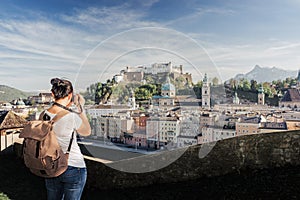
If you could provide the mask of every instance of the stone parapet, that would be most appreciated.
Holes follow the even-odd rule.
[[[259,134],[240,136],[219,141],[215,143],[191,146],[186,149],[179,149],[165,152],[112,162],[86,157],[86,161],[88,172],[87,187],[91,189],[110,189],[136,187],[145,186],[162,183],[169,183],[185,181],[197,179],[205,177],[212,177],[239,172],[245,170],[252,170],[269,169],[290,166],[300,166],[300,131],[290,131],[288,132],[282,132]],[[128,173],[134,171],[137,166],[148,172],[140,173]],[[15,144],[15,152],[20,155],[21,144]],[[157,164],[166,162],[160,162],[158,161],[172,160],[171,164],[158,166]],[[173,160],[171,158],[178,158]]]

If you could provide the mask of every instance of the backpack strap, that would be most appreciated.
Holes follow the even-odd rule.
[[[43,120],[43,117],[45,113],[45,110],[43,111],[42,112],[39,116],[39,120]]]
[[[66,110],[61,110],[61,111],[57,113],[53,119],[51,120],[54,124],[56,122],[70,112]]]
[[[56,122],[70,112],[66,110],[61,110],[63,111],[58,112],[52,120],[49,119],[47,120],[46,121],[50,120],[51,121],[54,123],[55,122]],[[40,120],[41,120],[45,121],[45,120],[44,117],[45,113],[46,115],[46,110],[45,110],[40,114],[39,119]]]
[[[74,129],[72,133],[72,136],[71,136],[68,148],[66,152],[66,154],[70,154],[69,153],[71,149],[72,144],[74,136],[74,132],[77,130]]]

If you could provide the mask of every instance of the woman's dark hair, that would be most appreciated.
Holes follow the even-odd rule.
[[[55,101],[56,100],[63,98],[67,96],[71,93],[73,93],[73,87],[71,82],[67,80],[63,79],[56,78],[52,78],[50,82],[52,86],[51,92],[53,93]]]

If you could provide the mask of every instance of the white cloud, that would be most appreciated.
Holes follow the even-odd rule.
[[[185,73],[186,72],[192,73],[195,81],[201,79],[204,72],[206,73],[213,74],[210,76],[218,76],[218,72],[212,61],[204,49],[196,41],[184,34],[171,29],[156,27],[148,28],[133,29],[115,35],[98,45],[83,65],[81,72],[78,78],[78,85],[86,85],[88,81],[94,80],[94,82],[98,81],[102,81],[112,77],[116,73],[123,69],[128,65],[131,66],[144,65],[149,66],[156,62],[171,62],[175,65],[183,65]],[[84,79],[84,74],[90,74],[89,79],[88,80]],[[113,72],[110,74],[107,72]]]
[[[24,90],[42,89],[48,85],[48,81],[39,83],[36,81],[39,79],[44,79],[48,80],[50,76],[65,76],[64,74],[72,75],[73,78],[85,56],[92,45],[83,39],[89,34],[74,29],[66,27],[60,24],[42,19],[36,19],[31,21],[27,20],[0,20],[0,57],[2,61],[0,64],[0,68],[5,67],[9,67],[9,76],[0,77],[3,82]],[[25,84],[19,80],[27,78],[26,84]]]
[[[142,5],[146,7],[150,7],[154,4],[160,1],[161,0],[149,0],[145,1],[139,1]]]
[[[194,10],[195,11],[190,13],[190,14],[182,16],[173,20],[168,21],[168,22],[165,24],[169,26],[178,25],[183,25],[187,23],[190,24],[198,24],[200,27],[197,28],[201,28],[202,23],[196,23],[200,21],[205,17],[210,16],[219,16],[223,17],[232,16],[236,14],[236,11],[227,8],[209,7],[195,7]],[[204,22],[207,23],[209,22]],[[192,27],[195,28],[197,27]]]
[[[129,9],[129,6],[126,4],[120,6],[110,7],[100,7],[102,8],[94,7],[90,7],[84,10],[80,9],[76,9],[72,16],[65,15],[61,15],[62,20],[72,23],[87,27],[95,31],[100,30],[104,31],[113,30],[121,30],[145,26],[157,26],[157,23],[156,23],[143,19],[145,16],[143,12],[136,10]]]
[[[67,77],[75,81],[79,88],[84,88],[100,79],[103,73],[103,79],[111,78],[127,65],[150,65],[155,62],[167,62],[171,61],[176,65],[183,64],[185,72],[192,73],[194,81],[200,80],[203,73],[209,73],[209,77],[220,76],[223,81],[240,73],[247,73],[256,64],[263,66],[276,66],[288,69],[295,69],[300,61],[298,54],[300,47],[299,41],[284,41],[276,39],[262,41],[254,40],[240,41],[231,39],[231,43],[227,41],[227,37],[215,32],[205,32],[192,27],[186,35],[173,29],[175,24],[198,20],[204,15],[210,15],[231,16],[236,14],[234,10],[218,8],[199,9],[187,16],[167,22],[169,29],[160,27],[164,25],[145,19],[147,15],[144,11],[131,9],[128,5],[124,4],[120,6],[99,8],[95,7],[74,10],[73,15],[58,15],[60,21],[55,22],[48,19],[39,12],[34,20],[24,20],[18,19],[0,20],[0,60],[1,82],[25,90],[43,90],[49,87],[49,79],[54,76]],[[144,6],[150,6],[157,1],[153,0],[150,4]],[[77,73],[82,63],[79,75]],[[109,37],[111,33],[118,33]]]
[[[240,73],[247,73],[257,64],[263,67],[271,67],[275,66],[283,69],[296,70],[300,61],[298,54],[300,47],[299,43],[295,43],[288,41],[271,40],[258,43],[250,44],[251,43],[239,44],[240,45],[234,44],[229,45],[218,43],[206,43],[206,48],[208,52],[218,67],[223,77],[223,80],[226,80]]]
[[[74,55],[74,51],[72,49],[78,45],[79,39],[82,39],[83,34],[71,29],[65,28],[56,24],[52,24],[48,22],[42,21],[9,21],[5,24],[2,22],[0,26],[4,27],[9,25],[14,31],[12,32],[5,30],[0,30],[0,42],[1,46],[9,50],[13,50],[17,53],[19,51],[21,56],[25,51],[25,53],[43,56],[48,57],[53,57],[58,59],[67,60],[78,60],[78,55]],[[78,54],[80,52],[75,52]],[[86,44],[83,46],[87,46]]]
[[[214,7],[211,7],[207,8],[196,8],[197,12],[196,12],[192,15],[199,15],[197,16],[201,15],[200,16],[208,14],[216,15],[227,16],[231,16],[236,14],[237,12],[231,9],[226,8]]]
[[[0,62],[0,69],[8,69],[7,76],[1,76],[2,82],[23,90],[42,90],[48,86],[48,81],[40,82],[38,80],[47,80],[54,76],[63,76],[71,79],[75,79],[81,64],[89,53],[97,44],[105,39],[110,31],[118,32],[122,29],[128,29],[132,27],[154,25],[155,23],[143,21],[141,13],[126,9],[126,5],[110,8],[90,8],[83,10],[77,10],[73,16],[63,16],[64,20],[69,20],[69,24],[51,21],[40,13],[35,15],[36,19],[16,19],[0,20],[0,57],[2,62]],[[122,49],[122,42],[112,47],[108,47],[100,54],[105,55],[109,58],[116,52]],[[82,75],[85,75],[84,79],[90,80],[89,85],[93,80],[88,79],[90,75],[97,73],[101,65],[95,65],[90,70],[88,75],[81,71]],[[96,27],[95,31],[91,31],[88,27]],[[20,80],[27,79],[26,84]],[[76,22],[76,26],[71,24]]]

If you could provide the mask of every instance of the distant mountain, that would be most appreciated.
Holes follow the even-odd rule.
[[[298,70],[293,71],[291,70],[285,70],[274,67],[271,68],[267,67],[261,67],[258,65],[256,65],[251,71],[245,74],[239,74],[234,77],[235,80],[238,80],[243,78],[249,80],[255,80],[258,82],[270,82],[274,80],[283,80],[289,77],[294,78],[296,78],[298,74]]]
[[[14,88],[4,85],[0,85],[0,101],[5,102],[9,102],[15,99],[22,98],[22,99],[27,98],[30,94]]]

